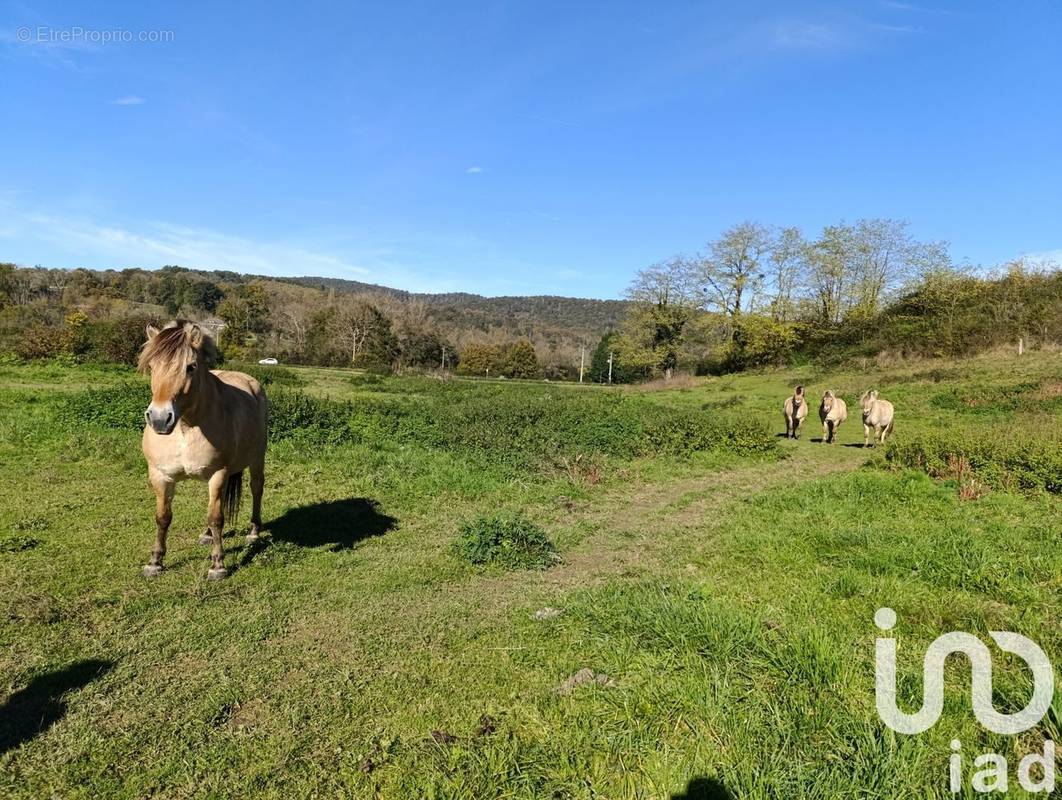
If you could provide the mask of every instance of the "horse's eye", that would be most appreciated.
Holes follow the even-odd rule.
[[[194,372],[196,368],[196,364],[189,364],[187,367],[187,373],[190,374]]]

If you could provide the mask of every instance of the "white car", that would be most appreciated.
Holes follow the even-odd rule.
[[[279,363],[277,359],[272,357],[268,358],[259,359],[258,364],[263,365],[276,365]]]

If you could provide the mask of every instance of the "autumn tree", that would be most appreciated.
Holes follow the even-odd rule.
[[[510,378],[529,379],[538,377],[540,370],[535,348],[529,340],[522,339],[514,342],[507,346],[502,353],[501,366],[502,374]]]
[[[226,295],[225,299],[217,306],[217,315],[224,321],[226,326],[222,333],[222,343],[226,346],[243,347],[249,334],[264,332],[268,324],[269,310],[269,297],[262,286],[255,283],[234,286]]]
[[[492,345],[474,342],[467,345],[461,350],[457,370],[457,374],[471,376],[489,376],[492,372],[499,375],[499,368],[502,354],[500,348]]]

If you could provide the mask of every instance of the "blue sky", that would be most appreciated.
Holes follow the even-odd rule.
[[[635,270],[680,251],[696,251],[724,227],[745,219],[797,225],[812,234],[824,224],[870,216],[905,217],[918,237],[948,240],[955,259],[988,266],[1026,253],[1062,255],[1062,60],[1062,5],[1048,1],[1009,4],[968,2],[496,3],[11,3],[0,1],[0,92],[6,117],[0,128],[0,259],[28,265],[153,268],[168,263],[271,274],[327,274],[423,291],[619,297]],[[103,41],[103,32],[134,41]]]

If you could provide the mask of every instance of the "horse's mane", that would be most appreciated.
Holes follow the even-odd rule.
[[[183,379],[189,365],[201,359],[207,367],[216,363],[218,355],[217,349],[213,339],[194,323],[186,320],[175,320],[164,327],[146,341],[141,350],[138,361],[138,370],[145,373],[150,369],[165,378]]]

